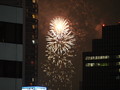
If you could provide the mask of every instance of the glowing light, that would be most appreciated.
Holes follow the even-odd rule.
[[[60,82],[64,83],[63,82],[67,83],[71,81],[72,75],[74,72],[74,67],[72,63],[71,59],[74,55],[73,54],[74,51],[73,48],[75,44],[74,44],[76,40],[75,41],[75,37],[71,30],[70,31],[69,21],[63,18],[59,17],[52,19],[50,23],[50,30],[49,30],[47,35],[46,38],[47,43],[46,48],[46,55],[47,59],[45,64],[43,64],[42,69],[43,67],[43,72],[49,77],[51,77],[51,81],[47,83],[46,82],[47,86],[52,80],[52,84],[54,82]]]
[[[35,44],[36,43],[35,40],[32,40],[32,43]]]
[[[32,0],[33,3],[37,2],[35,1],[37,0]]]
[[[105,25],[106,24],[101,25],[104,27]]]
[[[68,23],[65,19],[58,17],[60,18],[56,18],[51,21],[50,26],[51,24],[50,28],[51,30],[55,30],[56,33],[62,33],[69,27]]]
[[[60,55],[65,55],[69,53],[71,48],[73,47],[71,46],[74,46],[75,39],[73,34],[72,33],[69,29],[69,25],[67,20],[64,19],[59,17],[60,18],[56,18],[51,21],[50,26],[50,31],[48,32],[48,36],[46,37],[47,45],[46,47],[47,49],[48,54],[53,53],[54,53],[56,57],[56,55],[62,56]]]

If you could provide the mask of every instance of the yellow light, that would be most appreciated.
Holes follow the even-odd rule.
[[[32,28],[35,29],[35,25],[32,25]]]
[[[33,3],[37,2],[35,1],[37,0],[32,0]]]
[[[61,23],[59,23],[56,25],[56,29],[59,31],[61,31],[63,28]]]
[[[55,32],[59,33],[63,33],[65,29],[66,30],[67,30],[69,26],[68,23],[68,21],[63,18],[59,17],[58,18],[54,18],[51,22],[50,25],[51,23],[51,29],[54,30],[55,30]]]
[[[37,17],[33,14],[32,13],[32,18],[36,18]]]

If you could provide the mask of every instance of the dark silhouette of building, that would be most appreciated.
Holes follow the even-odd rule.
[[[102,39],[99,39],[93,40],[92,52],[84,52],[83,55],[83,90],[120,90],[120,41],[120,24],[117,25],[103,26],[102,35]]]
[[[23,5],[24,3],[24,33],[23,31],[24,36],[23,34],[24,40],[23,42],[24,46],[24,61],[25,59],[23,66],[24,73],[23,77],[24,75],[23,80],[23,86],[30,86],[39,85],[37,84],[38,82],[37,83],[38,77],[38,64],[37,66],[38,62],[37,64],[38,60],[38,42],[37,44],[38,38],[38,0],[24,0]]]

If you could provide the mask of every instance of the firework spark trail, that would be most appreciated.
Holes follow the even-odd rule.
[[[50,24],[50,29],[47,33],[46,39],[47,43],[46,48],[46,57],[43,59],[40,58],[40,61],[41,65],[39,65],[41,70],[39,71],[41,72],[39,77],[41,77],[39,80],[42,85],[48,86],[54,90],[58,90],[57,87],[52,87],[52,83],[56,86],[55,82],[56,84],[57,82],[60,86],[60,82],[64,81],[65,82],[68,80],[66,79],[71,77],[71,72],[73,72],[75,73],[73,77],[77,80],[72,80],[73,86],[73,88],[77,88],[76,87],[79,83],[78,84],[75,82],[78,82],[78,79],[81,75],[82,74],[78,75],[79,73],[78,69],[81,68],[81,61],[79,61],[83,59],[76,59],[74,62],[67,58],[69,58],[69,56],[73,56],[72,51],[73,49],[72,48],[73,46],[75,51],[74,54],[75,52],[77,57],[78,56],[85,50],[85,51],[90,49],[87,48],[91,48],[88,46],[90,45],[88,41],[90,41],[96,35],[94,28],[96,28],[97,21],[99,18],[95,16],[95,14],[96,8],[92,7],[86,0],[64,0],[64,2],[61,2],[61,0],[53,0],[49,2],[49,0],[39,0],[43,2],[41,3],[42,2],[39,3],[40,17],[40,23],[39,25],[41,29],[40,32],[44,35],[46,35],[47,27],[48,23],[47,23],[50,18],[56,15],[60,15],[64,17],[68,17],[71,22],[69,22],[65,19],[61,18],[62,20],[66,20],[68,22],[65,24],[69,26],[64,31],[62,34],[64,37],[63,40],[59,40],[57,35],[63,31],[59,31],[59,33],[53,30],[56,28],[54,27],[55,23],[54,22],[57,18],[52,19]],[[71,38],[73,40],[75,35],[75,46],[73,42],[69,45],[68,43],[68,46],[65,46],[66,42],[67,41],[67,43]],[[61,25],[59,25],[56,27],[60,29],[58,30],[62,30],[58,27],[61,27]],[[73,62],[75,66],[75,70],[72,64]],[[63,78],[59,79],[60,75]],[[41,74],[42,72],[43,76],[42,78]],[[69,37],[68,41],[67,40],[66,37],[68,38]],[[64,89],[65,90],[71,90],[69,89]],[[72,27],[72,29],[68,28],[71,27]],[[70,69],[73,70],[73,71],[70,71]],[[73,37],[73,38],[70,36],[72,35]],[[67,48],[70,47],[71,49]],[[63,83],[61,86],[64,85]],[[70,30],[72,30],[72,34],[71,31]],[[63,33],[64,33],[65,33],[64,36]],[[69,87],[69,85],[66,86]],[[64,90],[62,89],[60,89],[60,90]],[[68,77],[67,76],[65,75],[68,75]],[[75,85],[73,84],[76,83]],[[42,69],[41,67],[42,65]],[[65,77],[65,81],[64,79]]]
[[[46,38],[47,43],[46,48],[46,53],[47,59],[45,64],[43,64],[42,69],[43,67],[43,71],[47,76],[47,77],[51,78],[51,81],[50,82],[49,82],[46,84],[50,83],[52,81],[53,82],[69,83],[71,81],[72,75],[74,72],[74,65],[72,63],[71,59],[74,55],[73,56],[74,49],[73,51],[74,44],[76,40],[75,41],[75,37],[71,30],[68,28],[70,28],[69,23],[67,20],[60,17],[58,17],[51,20],[50,26],[50,30],[49,30],[47,35]]]
[[[62,56],[67,54],[69,53],[71,48],[73,47],[71,46],[74,46],[75,39],[73,34],[72,33],[69,29],[68,21],[63,19],[59,17],[60,18],[56,18],[51,21],[50,26],[50,31],[48,32],[48,36],[46,38],[47,44],[46,49],[47,47],[47,52],[50,53],[50,52],[55,54],[56,55]]]

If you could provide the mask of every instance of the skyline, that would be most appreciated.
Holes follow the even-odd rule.
[[[49,83],[53,84],[48,86],[52,86],[56,88],[61,87],[61,90],[67,85],[62,84],[67,81],[69,83],[67,87],[70,87],[74,90],[79,90],[82,86],[83,79],[82,74],[83,67],[82,62],[83,64],[82,52],[91,52],[93,48],[92,47],[92,42],[96,39],[101,39],[103,35],[102,34],[103,23],[106,26],[113,25],[117,25],[120,20],[119,0],[103,0],[99,1],[93,0],[30,0],[32,1],[26,0],[9,0],[2,1],[4,0],[0,1],[1,5],[0,4],[1,16],[0,14],[1,26],[1,32],[0,30],[1,38],[1,52],[0,56],[1,60],[1,71],[2,69],[1,75],[4,76],[0,78],[5,80],[4,81],[0,88],[8,88],[9,87],[14,88],[20,88],[22,84],[22,75],[23,77],[23,85],[26,86],[32,85],[45,86],[45,83]],[[53,22],[58,18],[64,18],[67,24],[66,28],[68,32],[61,31],[63,27],[60,27],[64,24],[60,21],[59,25]],[[58,29],[59,32],[55,35],[52,34],[55,33],[54,29]],[[21,73],[20,74],[20,82],[17,77],[18,77],[17,72]],[[25,64],[25,70],[23,67],[23,74],[22,71],[22,64]],[[61,34],[63,37],[59,36],[61,32],[66,35]],[[65,38],[67,34],[70,38]],[[63,39],[66,40],[66,43],[63,42]],[[64,89],[65,90],[71,90],[68,88]],[[55,43],[51,47],[51,43]],[[12,80],[11,83],[7,81]],[[94,65],[100,65],[99,63]],[[9,74],[5,74],[6,71]],[[14,76],[16,78],[10,78]],[[22,37],[22,33],[23,35],[25,37]],[[14,72],[15,73],[11,73],[11,71]],[[9,79],[6,77],[8,75]],[[70,86],[71,82],[73,84]],[[9,64],[9,66],[5,66]],[[7,67],[11,67],[11,69],[9,68]],[[52,78],[54,81],[52,82]],[[57,82],[55,82],[56,80],[57,78]],[[93,57],[96,58],[98,57]],[[9,86],[5,87],[4,86]]]

